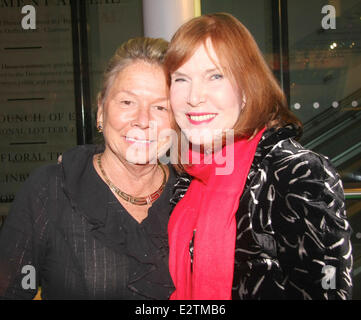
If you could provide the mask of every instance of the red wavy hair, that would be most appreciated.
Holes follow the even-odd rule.
[[[264,59],[254,39],[246,27],[234,17],[227,13],[213,13],[194,18],[181,26],[173,36],[166,54],[164,63],[169,75],[173,73],[189,59],[200,45],[206,46],[206,40],[210,38],[223,70],[230,78],[241,97],[244,95],[246,102],[234,127],[235,137],[251,137],[264,127],[280,127],[292,123],[302,129],[302,124],[288,108],[286,98],[276,79]],[[170,76],[168,79],[170,85]]]

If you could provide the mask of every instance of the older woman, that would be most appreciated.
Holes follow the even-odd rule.
[[[162,63],[168,43],[160,39],[136,38],[124,43],[116,52],[105,73],[104,84],[98,100],[97,127],[104,135],[105,146],[99,148],[94,146],[81,146],[64,153],[60,164],[45,166],[33,173],[18,194],[1,232],[0,239],[0,297],[11,299],[32,299],[41,285],[43,299],[167,299],[174,289],[168,268],[167,226],[170,208],[169,200],[175,177],[170,167],[159,165],[157,159],[166,152],[170,144],[169,138],[160,138],[160,131],[172,128],[172,120],[165,74]]]
[[[350,236],[351,230],[346,218],[344,198],[341,180],[328,159],[302,147],[295,139],[301,134],[301,124],[288,109],[285,97],[265,62],[254,40],[246,28],[236,19],[229,14],[219,13],[198,17],[184,24],[176,33],[171,41],[166,57],[165,64],[171,76],[171,103],[176,120],[190,145],[189,158],[192,164],[183,166],[193,179],[188,188],[189,180],[185,177],[178,180],[174,202],[178,202],[171,216],[169,224],[170,270],[176,288],[172,299],[348,299],[351,295],[352,282],[351,278],[352,264]],[[226,167],[233,169],[226,174],[219,172]],[[235,138],[233,142],[226,138],[233,132]]]

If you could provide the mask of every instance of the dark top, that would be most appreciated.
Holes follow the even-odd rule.
[[[353,264],[351,240],[351,228],[346,215],[344,196],[341,179],[331,163],[327,158],[303,147],[294,139],[299,133],[296,127],[290,125],[279,129],[271,128],[265,131],[258,145],[236,213],[236,235],[234,273],[232,292],[232,299],[252,300],[267,299],[317,299],[352,299],[352,272]],[[191,181],[189,176],[178,177],[171,202],[174,206],[182,198]],[[190,242],[190,255],[193,248]]]
[[[149,210],[148,217],[139,224],[124,208],[96,172],[92,162],[93,155],[102,151],[98,146],[79,146],[65,153],[61,164],[45,166],[34,172],[26,182],[18,194],[0,233],[0,297],[10,299],[31,299],[37,294],[37,286],[42,286],[42,299],[167,299],[174,289],[168,268],[168,249],[167,226],[170,209],[169,201],[175,179],[175,173],[171,167],[168,181],[162,194]],[[31,271],[22,268],[27,265],[34,266],[36,273],[36,284],[31,282]]]

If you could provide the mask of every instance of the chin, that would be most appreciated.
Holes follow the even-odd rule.
[[[197,137],[187,136],[188,141],[192,143],[192,145],[199,146],[206,149],[213,149],[214,146],[217,150],[218,148],[218,147],[222,145],[222,136],[221,134],[219,135],[212,136],[206,135],[202,135]]]
[[[157,147],[156,143],[153,143],[149,146],[144,146],[138,147],[140,146],[133,145],[127,148],[125,157],[128,162],[134,164],[156,164],[157,162]]]
[[[144,165],[153,164],[157,164],[157,160],[156,158],[152,159],[139,157],[133,157],[135,158],[127,159],[127,161],[128,163],[136,165]]]
[[[136,152],[127,152],[126,156],[125,158],[128,163],[135,164],[147,164],[151,161],[149,161],[150,158],[148,153],[138,152],[134,151]]]

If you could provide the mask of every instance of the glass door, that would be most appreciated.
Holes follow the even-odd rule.
[[[361,299],[361,134],[361,84],[360,80],[361,68],[361,0],[324,1],[318,0],[304,2],[288,1],[289,76],[290,80],[290,104],[292,111],[304,122],[304,134],[300,142],[307,147],[329,157],[341,175],[345,190],[347,214],[353,230],[352,238],[354,262],[354,299]]]
[[[26,7],[22,14],[23,5],[18,1],[2,1],[0,12],[0,105],[0,217],[4,217],[7,213],[11,202],[19,188],[32,171],[39,166],[49,163],[56,163],[58,156],[65,150],[77,144],[76,133],[73,64],[73,52],[71,11],[69,5],[59,5],[54,1],[45,2],[39,1],[37,5]]]
[[[253,34],[270,67],[278,78],[288,98],[290,108],[304,123],[304,133],[300,142],[305,146],[328,157],[336,167],[342,178],[345,190],[347,212],[353,231],[352,237],[354,261],[354,299],[361,299],[361,97],[361,0],[311,0],[303,1],[289,0],[255,1],[213,0],[202,0],[202,13],[221,12],[229,12],[241,20]]]

